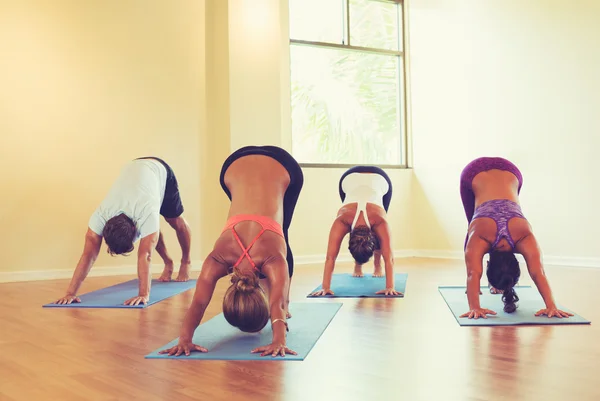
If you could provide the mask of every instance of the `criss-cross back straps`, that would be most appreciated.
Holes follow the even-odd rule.
[[[247,258],[253,267],[253,268],[258,270],[254,262],[251,258],[249,254],[249,251],[251,248],[260,237],[266,230],[263,228],[250,244],[248,247],[245,247],[242,242],[234,228],[233,227],[231,228],[235,238],[242,249],[243,253],[235,264],[234,268],[238,266],[240,264],[244,257],[248,257]]]

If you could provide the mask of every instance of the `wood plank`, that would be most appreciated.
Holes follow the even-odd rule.
[[[398,259],[396,268],[409,274],[406,299],[335,299],[345,304],[304,362],[199,361],[145,360],[144,355],[178,336],[181,323],[194,291],[189,291],[143,310],[95,309],[43,309],[41,305],[61,296],[68,280],[0,284],[0,401],[41,400],[145,400],[276,400],[361,400],[370,399],[519,401],[575,399],[579,401],[600,399],[600,387],[597,383],[600,371],[600,331],[598,327],[600,294],[595,290],[600,282],[600,270],[575,268],[547,268],[556,299],[593,322],[590,326],[459,327],[437,290],[437,285],[464,285],[464,268],[460,262],[422,259]],[[296,271],[293,281],[292,300],[306,302],[305,295],[320,283],[322,266],[301,266]],[[133,276],[89,278],[84,285],[85,292],[128,280]],[[228,282],[222,280],[207,312],[207,319],[221,312],[221,299]],[[351,265],[341,265],[336,271],[351,271]],[[531,284],[524,271],[521,284]]]

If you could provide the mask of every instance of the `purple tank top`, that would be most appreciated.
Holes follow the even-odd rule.
[[[494,249],[502,238],[506,239],[513,250],[515,247],[515,243],[510,234],[508,227],[508,223],[513,217],[525,218],[519,205],[512,201],[505,199],[495,199],[483,203],[474,211],[473,219],[486,217],[494,220],[497,227],[497,233],[495,241],[492,245],[492,249]]]

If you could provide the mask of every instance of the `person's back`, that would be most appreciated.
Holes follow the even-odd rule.
[[[529,224],[520,211],[518,194],[519,180],[512,172],[494,169],[478,173],[471,183],[475,197],[475,214],[470,226],[470,232],[475,233],[491,244],[493,250],[502,251],[512,251],[517,243],[531,232]]]
[[[496,169],[482,172],[476,175],[472,182],[472,188],[475,195],[475,208],[483,203],[492,200],[507,199],[519,204],[518,191],[519,181],[515,175],[510,172]]]
[[[137,229],[136,239],[158,230],[160,208],[164,197],[167,177],[167,172],[161,164],[153,160],[137,159],[126,164],[122,169],[118,177],[110,189],[107,195],[98,207],[90,219],[89,226],[97,235],[102,235],[104,227],[107,221],[121,213],[125,213],[133,222]]]
[[[289,174],[283,166],[276,160],[270,157],[261,155],[251,155],[236,160],[228,169],[224,177],[225,184],[231,193],[231,204],[228,217],[242,214],[264,216],[268,217],[282,224],[283,220],[283,212],[284,194],[290,182]]]

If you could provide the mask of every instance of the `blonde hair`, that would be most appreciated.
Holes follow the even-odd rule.
[[[235,268],[231,278],[231,285],[227,290],[223,299],[223,314],[228,323],[242,331],[252,333],[262,330],[268,322],[270,317],[268,300],[263,290],[259,284],[259,279],[256,274],[252,273],[250,275],[242,274]]]

